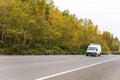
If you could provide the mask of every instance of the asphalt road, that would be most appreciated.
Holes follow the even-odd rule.
[[[70,55],[66,56],[0,56],[0,80],[44,80],[42,79],[49,80],[119,80],[120,78],[120,56],[115,55],[111,55],[107,56],[106,55],[99,57],[87,57],[83,55],[84,56],[78,55]]]

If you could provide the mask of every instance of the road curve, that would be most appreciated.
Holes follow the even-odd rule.
[[[45,77],[55,74],[56,74],[67,71],[72,70],[83,67],[90,65],[94,66],[89,67],[74,71],[64,74],[48,78],[45,80],[119,80],[120,78],[120,74],[119,76],[120,70],[120,56],[112,55],[108,56],[104,55],[101,56],[103,57],[87,57],[83,55],[84,56],[78,55],[70,55],[66,56],[0,56],[0,80],[36,80]],[[96,64],[97,65],[94,65],[92,64]],[[100,64],[98,64],[96,63],[100,63]],[[103,63],[100,62],[105,62]]]

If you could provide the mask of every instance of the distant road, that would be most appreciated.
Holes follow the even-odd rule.
[[[103,55],[100,57],[87,57],[83,55],[84,56],[78,55],[67,55],[65,56],[0,56],[0,80],[119,80],[120,78],[120,56],[114,55],[106,56],[108,55]]]

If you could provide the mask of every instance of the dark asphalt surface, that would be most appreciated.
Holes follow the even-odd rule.
[[[87,57],[83,55],[84,56],[78,55],[70,55],[66,56],[0,56],[0,80],[33,80],[47,76],[58,73],[63,72],[69,70],[75,69],[81,67],[82,67],[93,64],[108,60],[110,60],[116,58],[120,58],[120,56],[111,55],[109,56],[103,55],[105,56],[99,57]],[[119,80],[120,78],[120,59],[116,60],[108,62],[94,66],[87,68],[72,72],[62,75],[46,79],[47,80]]]

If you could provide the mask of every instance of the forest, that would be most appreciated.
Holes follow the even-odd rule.
[[[118,38],[108,31],[102,31],[104,32],[99,31],[99,26],[94,24],[91,19],[78,19],[75,14],[71,14],[68,10],[61,11],[56,7],[55,6],[53,1],[51,0],[0,0],[0,55],[64,55],[80,55],[85,54],[86,49],[89,44],[94,43],[101,44],[103,53],[104,54],[118,53],[119,55],[120,49],[120,43]]]

